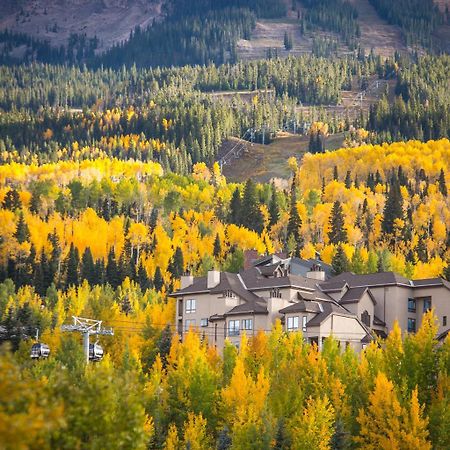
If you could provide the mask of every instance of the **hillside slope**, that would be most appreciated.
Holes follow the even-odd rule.
[[[70,34],[85,34],[89,37],[97,36],[99,40],[99,50],[104,50],[116,43],[128,38],[131,30],[138,26],[146,26],[151,23],[153,19],[161,17],[163,0],[26,0],[19,2],[12,0],[3,0],[0,4],[0,30],[8,29],[16,32],[25,33],[41,40],[47,40],[54,46],[66,44]]]

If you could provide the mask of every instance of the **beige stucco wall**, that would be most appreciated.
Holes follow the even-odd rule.
[[[364,311],[367,311],[370,316],[370,326],[373,326],[374,311],[375,309],[374,304],[367,291],[361,298],[359,302],[344,304],[343,306],[358,317],[361,321],[361,316]]]
[[[395,320],[398,320],[400,327],[406,332],[408,324],[408,318],[416,318],[416,329],[420,327],[423,314],[423,297],[431,297],[433,307],[436,315],[439,320],[439,333],[449,327],[443,327],[443,316],[447,316],[447,323],[450,324],[450,290],[439,286],[435,287],[411,288],[400,286],[387,286],[389,287],[371,288],[370,289],[376,300],[375,313],[380,319],[385,321],[388,333],[392,328]],[[408,312],[408,298],[416,298],[416,313]]]
[[[416,299],[416,305],[417,327],[420,327],[422,320],[424,304],[423,297],[431,297],[431,304],[439,323],[439,329],[438,333],[441,333],[450,327],[450,290],[444,287],[426,287],[418,289],[414,289],[414,296]],[[447,316],[447,326],[443,327],[443,316]]]

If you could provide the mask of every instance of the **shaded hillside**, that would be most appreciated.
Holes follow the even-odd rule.
[[[49,41],[52,46],[58,47],[66,44],[70,36],[74,34],[85,34],[89,37],[97,36],[99,41],[99,49],[103,50],[110,47],[116,42],[128,39],[131,30],[138,26],[145,26],[152,23],[153,19],[161,17],[163,0],[39,0],[35,1],[27,0],[19,2],[12,0],[3,0],[0,4],[0,30],[7,29],[17,33],[25,33],[37,39]]]

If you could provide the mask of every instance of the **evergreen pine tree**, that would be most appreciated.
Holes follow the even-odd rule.
[[[30,236],[30,232],[28,226],[25,221],[24,216],[22,211],[20,211],[19,216],[19,218],[14,236],[21,245],[24,242],[29,240]]]
[[[155,208],[153,208],[150,215],[149,222],[149,228],[150,234],[153,233],[154,230],[157,224],[158,218],[158,210]]]
[[[239,225],[241,224],[241,220],[242,202],[239,188],[236,188],[232,194],[232,198],[230,204],[230,212],[229,223]]]
[[[81,280],[86,280],[92,287],[95,283],[96,279],[95,266],[92,254],[90,248],[86,247],[85,251],[83,253],[81,261],[81,265],[80,276]]]
[[[79,277],[78,273],[79,261],[79,255],[78,250],[72,243],[69,250],[68,256],[66,262],[66,288],[69,288],[71,286],[79,286]]]
[[[343,249],[342,245],[339,245],[336,250],[333,256],[331,265],[332,265],[334,275],[338,275],[349,270],[349,261]]]
[[[383,219],[382,224],[382,228],[383,232],[388,233],[392,233],[394,230],[395,219],[403,219],[402,198],[400,188],[397,177],[394,175],[392,178],[384,209]]]
[[[213,251],[213,255],[215,259],[219,259],[221,256],[222,250],[220,238],[218,232],[215,237]]]
[[[337,166],[334,166],[333,171],[333,180],[338,181],[339,181],[338,169]]]
[[[147,272],[145,268],[142,264],[139,264],[138,270],[137,273],[137,281],[140,287],[142,292],[145,292],[146,290],[151,288],[151,286],[149,278]]]
[[[49,266],[49,262],[46,253],[42,247],[39,264],[35,264],[35,269],[33,277],[33,283],[35,290],[40,296],[44,296],[48,288],[54,280],[51,277],[51,271]]]
[[[446,197],[447,197],[448,193],[446,183],[444,170],[441,168],[440,174],[439,177],[439,189],[443,196]]]
[[[418,243],[416,249],[418,260],[425,263],[428,262],[429,258],[428,253],[428,249],[426,243],[425,237],[424,235],[420,235],[418,241]]]
[[[29,210],[34,214],[39,214],[42,204],[41,198],[39,193],[35,190],[34,191],[33,189],[32,194],[30,201]]]
[[[347,189],[350,189],[352,185],[351,173],[349,169],[346,174],[345,181],[345,185]]]
[[[132,265],[124,246],[124,248],[120,256],[118,266],[118,274],[119,284],[120,284],[128,277],[129,279],[133,279],[133,274]]]
[[[7,209],[13,211],[22,207],[22,205],[19,194],[16,189],[10,189],[5,195],[2,204],[4,209]]]
[[[159,339],[157,343],[157,349],[163,363],[164,368],[167,363],[167,357],[170,351],[172,340],[172,333],[170,325],[167,325],[162,331]]]
[[[243,195],[241,215],[242,219],[242,225],[249,229],[253,230],[259,233],[263,230],[263,219],[262,214],[259,208],[260,204],[257,197],[256,184],[249,178],[246,183]]]
[[[280,213],[279,210],[276,187],[274,183],[272,181],[271,186],[271,197],[269,205],[270,225],[271,226],[275,225],[278,222]]]
[[[290,201],[290,207],[289,218],[287,226],[287,242],[291,241],[295,241],[296,245],[294,252],[295,256],[300,256],[300,251],[303,247],[303,238],[301,234],[300,229],[302,222],[300,216],[298,212],[295,177],[294,177],[291,188]]]
[[[120,276],[118,267],[115,255],[114,247],[111,247],[108,256],[106,268],[106,280],[115,290],[120,284]]]
[[[95,285],[102,285],[107,282],[106,277],[106,270],[105,266],[104,261],[103,259],[99,259],[95,261],[94,269],[95,277],[93,283]]]
[[[174,279],[178,279],[183,275],[184,269],[184,259],[182,251],[180,247],[177,247],[169,265],[169,271]]]
[[[160,292],[164,284],[164,281],[162,275],[161,270],[159,266],[157,266],[155,272],[153,280],[153,284],[156,291],[159,292]]]
[[[59,239],[55,228],[53,233],[49,234],[48,239],[52,245],[52,249],[51,256],[49,264],[51,275],[52,280],[58,281],[60,273],[61,261],[61,257],[62,251]]]
[[[344,243],[348,242],[348,238],[347,233],[345,226],[343,212],[341,204],[339,201],[335,201],[332,208],[330,220],[330,224],[331,228],[328,234],[331,243],[336,245],[340,243]]]

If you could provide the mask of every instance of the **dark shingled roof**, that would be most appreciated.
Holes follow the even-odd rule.
[[[370,291],[367,287],[358,287],[354,288],[351,288],[347,290],[347,291],[342,297],[339,301],[340,304],[347,304],[360,302],[359,301],[366,292],[367,292],[373,303],[376,304],[376,302],[373,296]]]
[[[278,261],[278,263],[262,266],[257,267],[257,269],[261,274],[262,275],[267,277],[274,276],[275,271],[280,267],[280,263]]]
[[[251,290],[266,289],[288,286],[302,287],[307,290],[315,290],[316,286],[317,280],[308,279],[308,278],[297,275],[290,275],[282,277],[266,278],[260,274],[257,268],[252,268],[244,271],[240,271],[240,275],[246,287]]]
[[[323,282],[319,284],[320,289],[324,292],[336,292],[340,291],[346,286],[348,286],[347,282],[342,280],[334,281],[332,280],[328,282]]]
[[[224,316],[244,314],[268,314],[267,308],[260,303],[252,301],[254,302],[247,302],[236,306],[226,313],[225,312]]]
[[[255,302],[261,299],[259,297],[250,291],[246,290],[237,274],[225,272],[221,272],[220,283],[215,287],[210,290],[210,294],[219,294],[224,292],[230,290],[238,296],[248,302]]]
[[[368,333],[365,337],[361,339],[361,343],[369,343],[373,341],[374,339],[374,337]]]
[[[334,302],[321,302],[322,307],[322,311],[310,320],[306,325],[307,327],[312,326],[316,326],[320,325],[323,321],[333,313],[337,313],[351,317],[354,317],[354,314],[351,313],[343,307],[338,304]]]
[[[366,274],[355,274],[351,272],[346,272],[332,278],[330,282],[346,282],[351,287],[357,287],[364,286],[368,287],[390,285],[399,285],[412,286],[410,280],[400,275],[393,272],[385,272]],[[327,283],[322,283],[321,285],[326,284]]]
[[[415,288],[416,287],[422,287],[443,286],[447,288],[448,289],[450,289],[450,282],[447,281],[441,278],[434,278],[430,279],[426,279],[414,280],[412,282]]]
[[[380,319],[376,316],[374,316],[373,320],[373,324],[379,326],[384,326],[382,327],[386,326],[385,322]]]
[[[313,301],[301,301],[294,303],[284,308],[279,311],[280,313],[285,314],[301,312],[308,312],[319,313],[322,311],[319,302]]]
[[[446,330],[437,336],[437,340],[442,342],[446,339],[450,332],[450,329],[448,329]]]
[[[204,277],[198,277],[194,278],[193,284],[183,289],[179,289],[179,290],[175,292],[170,294],[170,296],[180,296],[189,294],[193,293],[204,292],[208,292],[207,285],[207,278],[206,276]]]

